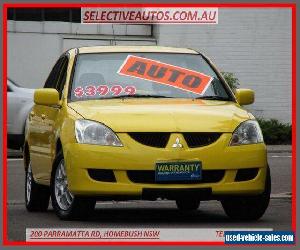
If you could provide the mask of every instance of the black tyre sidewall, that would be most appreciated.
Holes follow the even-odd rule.
[[[30,199],[28,202],[27,197],[27,179],[28,169],[26,169],[25,174],[25,205],[27,210],[31,212],[43,212],[47,211],[49,205],[50,193],[49,187],[42,185],[36,183],[33,177],[33,174],[31,174],[31,179],[32,177],[31,184],[31,188]]]
[[[270,170],[268,166],[265,184],[265,189],[263,193],[259,195],[252,196],[232,197],[225,199],[221,201],[225,212],[231,219],[238,220],[257,220],[261,218],[264,214],[269,204],[271,191],[271,179]]]

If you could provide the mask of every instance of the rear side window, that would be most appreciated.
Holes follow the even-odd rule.
[[[59,74],[61,70],[61,66],[63,62],[64,58],[62,56],[56,63],[52,69],[52,70],[49,75],[45,83],[44,88],[56,88],[59,77]]]
[[[66,57],[65,56],[61,64],[61,71],[60,71],[58,80],[55,88],[56,88],[59,93],[59,97],[61,100],[63,90],[65,85],[67,73],[68,63],[68,58]]]

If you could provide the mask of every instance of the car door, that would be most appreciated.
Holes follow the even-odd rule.
[[[32,109],[29,116],[29,137],[30,157],[32,169],[33,174],[35,179],[41,183],[49,184],[49,167],[51,170],[52,160],[51,154],[52,155],[51,149],[48,142],[52,140],[51,134],[52,128],[52,122],[57,114],[59,109],[50,107],[43,105],[39,105],[35,104]],[[44,88],[56,88],[57,83],[60,77],[61,67],[65,57],[61,57],[56,63],[53,68],[46,81]]]

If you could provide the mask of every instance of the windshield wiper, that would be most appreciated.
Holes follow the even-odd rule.
[[[171,97],[160,95],[148,95],[136,94],[134,95],[123,95],[115,96],[104,98],[102,99],[115,99],[130,98],[173,98]]]
[[[220,100],[224,101],[228,101],[232,100],[227,97],[215,96],[202,96],[194,98],[195,99],[211,100]]]

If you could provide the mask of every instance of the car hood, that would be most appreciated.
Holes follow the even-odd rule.
[[[249,113],[234,102],[203,100],[169,99],[111,99],[109,100],[98,100],[80,101],[68,103],[68,106],[73,109],[84,118],[100,122],[111,128],[116,132],[233,132],[240,123],[250,118]]]

